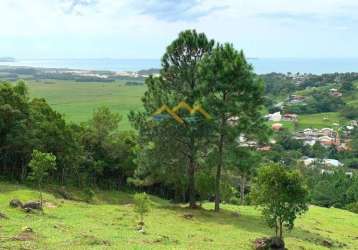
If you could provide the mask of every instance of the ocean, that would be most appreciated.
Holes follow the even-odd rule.
[[[253,65],[255,72],[260,74],[273,72],[284,73],[290,72],[293,73],[311,73],[316,74],[341,72],[358,72],[358,58],[323,58],[319,59],[305,58],[253,58],[248,61]],[[71,69],[94,70],[125,71],[136,71],[144,69],[156,68],[160,68],[160,59],[16,59],[16,62],[0,62],[0,65],[17,66],[23,66],[49,68],[66,68]]]

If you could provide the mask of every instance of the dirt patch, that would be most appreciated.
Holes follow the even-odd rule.
[[[0,212],[0,219],[8,219],[8,217],[4,214]]]
[[[184,214],[183,216],[185,219],[189,219],[189,220],[193,219],[194,215],[192,214],[186,213],[188,214]]]
[[[12,238],[12,240],[23,241],[30,241],[35,239],[36,237],[36,236],[32,228],[26,227],[22,230],[23,231],[16,236]]]
[[[54,204],[50,202],[46,202],[45,205],[46,209],[47,208],[53,209],[58,207]]]
[[[91,246],[98,245],[111,246],[111,245],[110,241],[101,239],[96,237],[92,235],[83,235],[82,238],[86,241],[87,245],[93,245]]]
[[[170,243],[177,244],[179,243],[179,241],[175,239],[172,239],[168,236],[164,235],[159,235],[158,237],[152,240],[143,240],[144,243],[151,244],[159,243],[160,244],[166,244]]]

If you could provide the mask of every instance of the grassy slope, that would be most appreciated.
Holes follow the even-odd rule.
[[[337,128],[337,126],[333,124],[335,123],[340,124],[345,124],[343,123],[347,120],[341,116],[340,116],[338,112],[331,112],[329,113],[322,113],[306,115],[299,115],[298,124],[298,129],[313,128]],[[282,123],[283,127],[293,132],[294,130],[294,126],[293,122],[287,121],[282,121],[278,123]],[[269,122],[269,125],[271,125],[276,122]]]
[[[123,120],[121,124],[121,129],[128,129],[130,125],[127,119],[127,115],[130,110],[137,110],[141,108],[141,103],[140,99],[145,91],[145,86],[125,86],[123,82],[107,83],[82,83],[67,81],[51,81],[47,80],[46,83],[30,81],[28,83],[31,97],[44,97],[54,109],[65,115],[66,119],[75,122],[80,122],[87,121],[91,116],[93,111],[100,106],[108,106],[113,112],[117,112],[122,115]]]
[[[271,235],[272,230],[266,227],[262,220],[258,211],[252,207],[225,205],[223,210],[218,214],[212,212],[213,205],[211,203],[205,204],[205,209],[192,211],[182,207],[171,205],[165,201],[152,196],[152,208],[150,213],[146,218],[146,234],[140,234],[135,229],[137,218],[133,211],[131,195],[117,192],[101,192],[96,194],[96,204],[92,205],[84,203],[57,199],[49,193],[44,196],[46,200],[57,206],[56,208],[46,208],[45,215],[27,214],[17,209],[13,209],[8,206],[9,200],[16,197],[25,200],[36,199],[38,193],[25,187],[0,183],[0,211],[8,215],[9,219],[0,221],[0,249],[251,249],[251,241],[258,237]],[[341,243],[346,243],[345,249],[358,249],[358,215],[337,209],[330,209],[311,207],[309,212],[297,221],[296,228],[286,236],[287,249],[328,249],[322,246],[323,241],[329,239],[335,242],[336,248]],[[35,233],[35,240],[23,241],[15,241],[8,238],[18,235],[25,226],[31,227]],[[192,213],[195,217],[190,220],[182,217],[186,213]],[[239,212],[239,217],[232,214],[233,210]]]

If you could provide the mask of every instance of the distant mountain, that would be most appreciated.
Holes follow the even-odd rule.
[[[160,69],[154,68],[150,68],[152,69],[140,70],[136,72],[140,75],[149,75],[158,74],[160,71]]]
[[[14,62],[15,60],[15,58],[9,57],[0,57],[0,62]]]

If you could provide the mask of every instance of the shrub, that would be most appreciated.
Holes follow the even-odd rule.
[[[90,188],[86,188],[84,191],[84,200],[88,203],[92,201],[95,195],[95,192]]]
[[[354,213],[357,213],[358,215],[358,202],[353,202],[355,203],[351,203],[345,206],[345,210],[346,209]]]
[[[140,217],[140,224],[143,225],[144,225],[144,215],[148,213],[149,211],[149,198],[147,194],[145,193],[138,193],[134,195],[134,210]]]

